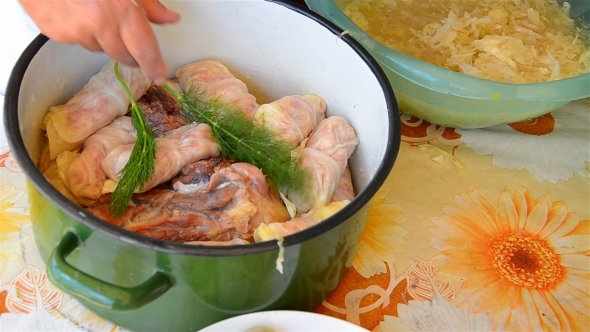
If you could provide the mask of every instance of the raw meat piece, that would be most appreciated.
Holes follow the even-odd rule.
[[[213,174],[208,185],[186,194],[175,191],[167,187],[160,186],[140,194],[135,194],[125,213],[118,219],[109,214],[110,194],[102,195],[96,203],[88,208],[89,212],[108,222],[133,232],[158,239],[179,242],[204,241],[230,241],[237,238],[251,241],[254,229],[263,223],[287,221],[290,217],[278,195],[269,189],[260,170],[249,164],[237,163],[221,169]]]
[[[214,157],[212,158],[198,161],[187,165],[183,167],[179,175],[171,181],[175,190],[184,193],[194,192],[197,188],[208,186],[211,176],[217,171],[234,163],[230,161],[223,161],[221,157]]]
[[[141,107],[145,114],[146,120],[152,129],[156,137],[165,137],[171,131],[187,124],[180,111],[179,105],[176,99],[163,88],[157,85],[151,85],[144,95],[136,103]]]

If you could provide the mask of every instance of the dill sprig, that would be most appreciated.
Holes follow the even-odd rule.
[[[131,104],[131,110],[132,122],[137,134],[137,139],[134,146],[128,161],[124,167],[119,173],[120,179],[114,192],[112,198],[110,205],[110,213],[117,217],[121,216],[125,211],[136,189],[142,191],[145,185],[153,175],[155,171],[156,143],[155,137],[151,127],[147,122],[144,112],[134,99],[127,85],[120,75],[118,68],[118,62],[115,62],[114,67],[115,76],[126,92]]]
[[[229,160],[234,160],[249,163],[261,169],[270,185],[280,190],[293,190],[303,194],[308,182],[308,174],[291,156],[291,147],[283,140],[270,130],[262,126],[256,125],[241,112],[218,100],[204,100],[202,91],[195,90],[182,94],[165,84],[162,86],[178,100],[183,115],[189,123],[205,123],[211,126],[214,137],[219,145],[222,157]]]

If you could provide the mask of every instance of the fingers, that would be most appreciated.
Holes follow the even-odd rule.
[[[91,51],[104,51],[112,59],[127,65],[139,65],[148,77],[158,83],[163,83],[168,75],[168,72],[159,49],[159,46],[149,21],[156,23],[172,23],[178,21],[179,14],[169,10],[156,0],[137,0],[133,2],[129,0],[108,0],[82,1],[72,0],[50,1],[18,0],[43,33],[57,42],[78,44]]]
[[[145,10],[146,13],[149,20],[154,23],[161,24],[172,23],[176,22],[180,19],[180,15],[173,11],[169,10],[157,0],[136,0],[136,3]]]
[[[157,84],[164,83],[169,74],[159,49],[159,46],[154,33],[144,13],[138,12],[133,12],[127,16],[125,21],[121,22],[120,29],[120,36],[129,53],[137,62],[148,78],[152,79]]]
[[[138,66],[139,64],[131,54],[128,49],[123,40],[118,29],[116,30],[106,30],[102,33],[96,37],[96,41],[99,46],[99,50],[103,51],[112,59],[119,62],[129,66]],[[83,45],[86,49],[94,50],[84,45]]]
[[[104,50],[103,49],[99,42],[94,38],[93,37],[89,37],[87,38],[79,39],[77,43],[78,44],[88,50],[96,52],[100,52]],[[57,42],[61,42],[62,41],[56,40]],[[67,42],[70,43],[72,42]]]

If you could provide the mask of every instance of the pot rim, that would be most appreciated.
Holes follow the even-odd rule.
[[[4,106],[4,124],[8,142],[15,159],[30,181],[49,201],[73,219],[92,230],[127,243],[166,253],[197,256],[242,256],[278,250],[277,240],[254,243],[246,245],[214,246],[183,244],[155,239],[134,233],[108,223],[84,210],[69,200],[48,182],[30,157],[23,140],[18,119],[18,104],[21,84],[29,64],[44,44],[50,39],[40,33],[21,54],[12,71],[7,85]],[[389,119],[389,127],[387,144],[384,156],[374,176],[363,191],[358,194],[354,200],[334,215],[307,229],[285,237],[282,246],[287,247],[299,244],[332,230],[347,220],[369,202],[387,178],[397,156],[401,141],[401,122],[397,102],[389,81],[378,63],[363,46],[333,23],[301,5],[282,0],[269,0],[288,8],[320,24],[350,46],[367,65],[374,75],[382,88],[386,103]]]

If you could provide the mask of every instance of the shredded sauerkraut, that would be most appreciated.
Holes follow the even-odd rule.
[[[569,15],[569,5],[566,1],[561,6],[554,0],[336,0],[336,4],[362,29],[376,40],[389,47],[426,62],[469,75],[491,80],[512,83],[527,83],[551,81],[571,77],[590,72],[590,50],[581,37],[588,37],[590,30],[577,28]]]

